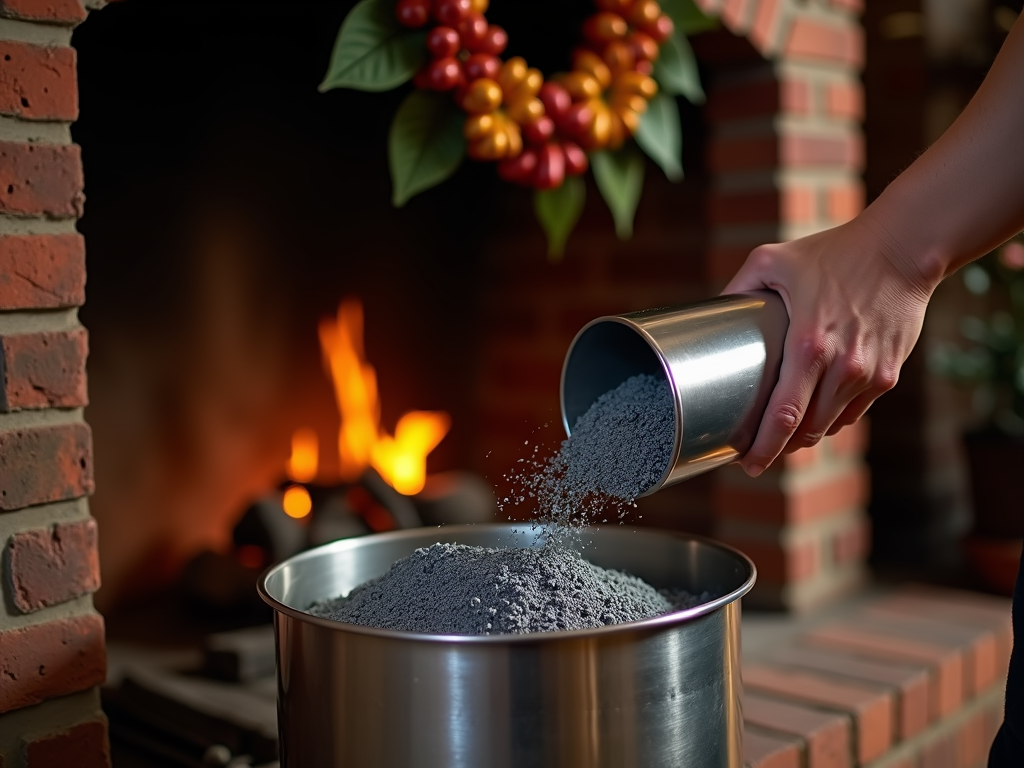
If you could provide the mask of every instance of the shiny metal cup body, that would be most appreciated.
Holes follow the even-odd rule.
[[[733,461],[749,450],[777,379],[789,320],[784,303],[775,292],[761,291],[720,297],[689,305],[657,309],[595,319],[578,332],[566,355],[561,378],[561,408],[567,434],[595,400],[633,375],[645,373],[666,379],[673,393],[675,413],[675,440],[671,460],[661,479],[643,495]]]
[[[500,547],[516,541],[510,525],[477,525],[408,530],[334,542],[293,557],[269,571],[258,584],[261,597],[275,609],[282,765],[286,768],[741,768],[740,597],[752,587],[756,573],[749,559],[728,547],[687,535],[615,527],[595,528],[587,538],[586,557],[596,564],[632,572],[658,587],[680,587],[698,594],[706,590],[719,597],[702,606],[641,621],[591,630],[499,636],[442,636],[373,629],[313,617],[302,610],[314,602],[349,592],[354,586],[385,573],[395,561],[437,541]],[[519,534],[517,544],[538,546],[530,533]]]

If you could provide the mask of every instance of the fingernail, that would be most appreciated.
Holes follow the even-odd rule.
[[[755,464],[749,466],[747,470],[748,475],[755,477],[759,476],[764,471],[765,467],[760,465]]]

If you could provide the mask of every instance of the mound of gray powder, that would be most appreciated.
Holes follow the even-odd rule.
[[[314,605],[308,612],[328,619],[387,629],[425,633],[475,635],[520,633],[583,629],[639,620],[697,605],[711,598],[705,594],[696,599],[681,590],[661,593],[637,577],[593,565],[572,550],[553,544],[536,548],[514,547],[497,549],[438,543],[397,561],[385,575],[356,587],[349,595]]]

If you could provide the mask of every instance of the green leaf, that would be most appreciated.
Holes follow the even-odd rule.
[[[675,26],[682,34],[687,36],[718,28],[719,24],[718,20],[708,16],[697,6],[693,0],[663,0],[660,4],[663,11],[672,19]]]
[[[585,202],[586,188],[581,176],[566,177],[561,187],[549,190],[539,190],[535,193],[534,202],[535,213],[547,237],[549,259],[560,260],[564,252],[564,247],[582,212]]]
[[[641,195],[645,168],[643,155],[628,146],[615,152],[598,152],[591,157],[591,165],[597,185],[613,216],[617,236],[624,241],[632,236],[634,215]]]
[[[674,97],[659,92],[649,103],[647,111],[641,118],[635,138],[641,149],[660,166],[670,180],[677,181],[683,178],[683,169],[681,163],[682,133],[678,106]]]
[[[393,205],[400,207],[416,194],[440,183],[452,175],[461,163],[465,150],[462,126],[465,115],[454,103],[450,95],[417,90],[410,93],[399,107],[394,117],[389,134],[389,161],[393,186]]]
[[[682,95],[694,104],[703,104],[706,98],[700,83],[699,74],[695,55],[687,39],[677,28],[669,38],[662,44],[659,57],[655,64],[653,73],[663,92],[675,95]]]
[[[321,92],[336,88],[350,88],[365,91],[384,91],[392,89],[410,80],[426,62],[428,54],[426,47],[426,32],[409,30],[401,25],[396,18],[394,0],[362,0],[352,9],[343,22],[336,40],[328,70],[319,88]]]

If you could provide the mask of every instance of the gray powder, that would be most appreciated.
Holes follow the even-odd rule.
[[[637,577],[593,565],[573,551],[553,543],[538,548],[514,547],[497,549],[438,543],[397,561],[384,576],[355,587],[349,595],[311,606],[311,614],[339,621],[387,629],[424,633],[474,635],[507,634],[584,629],[641,620],[672,611],[692,607],[711,599],[706,594],[696,598],[678,589],[660,592]]]
[[[540,471],[520,477],[527,492],[517,500],[535,499],[537,517],[562,529],[585,526],[591,518],[611,510],[621,510],[657,483],[669,467],[675,438],[675,417],[672,394],[666,380],[642,373],[628,379],[596,400],[574,425],[570,436],[563,441],[558,452],[543,465],[533,465]]]

